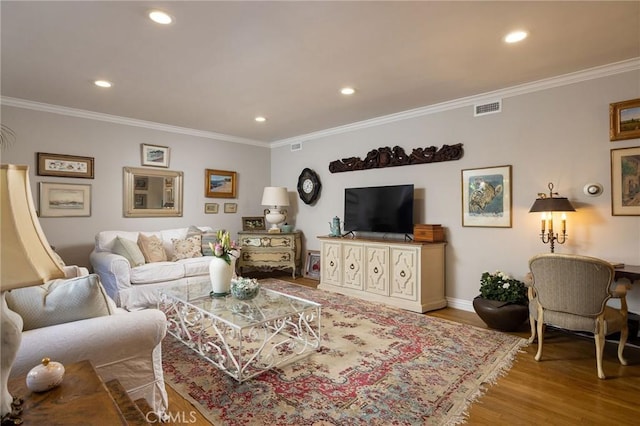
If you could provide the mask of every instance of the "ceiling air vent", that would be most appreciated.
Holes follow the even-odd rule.
[[[293,151],[297,151],[302,150],[302,143],[300,142],[296,142],[298,143],[293,143],[290,145],[290,149],[293,153]]]
[[[494,101],[482,104],[478,104],[474,105],[474,117],[501,112],[501,100],[496,100],[498,101]]]

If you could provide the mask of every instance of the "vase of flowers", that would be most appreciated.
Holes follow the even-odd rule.
[[[513,278],[501,271],[497,271],[494,273],[484,272],[481,277],[480,295],[473,300],[473,305],[474,309],[478,315],[489,327],[503,331],[513,331],[517,329],[525,322],[529,315],[529,311],[527,301],[527,289],[523,282]]]
[[[238,248],[235,242],[230,239],[229,232],[221,230],[217,232],[215,243],[209,243],[213,255],[209,267],[209,271],[212,290],[211,295],[214,297],[223,297],[229,294],[231,282],[235,266],[235,261],[238,255]]]

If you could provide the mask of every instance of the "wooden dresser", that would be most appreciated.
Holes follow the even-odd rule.
[[[243,231],[238,233],[241,247],[241,255],[237,262],[238,271],[241,274],[244,268],[251,267],[259,269],[292,269],[292,278],[295,278],[296,271],[301,271],[301,231],[295,231],[288,233],[270,233],[266,231]]]

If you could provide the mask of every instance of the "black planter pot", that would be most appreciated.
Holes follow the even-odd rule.
[[[479,296],[473,300],[473,305],[474,309],[480,318],[491,328],[503,331],[516,331],[526,321],[529,316],[529,310],[527,305],[514,304],[509,302],[503,302],[485,299]]]

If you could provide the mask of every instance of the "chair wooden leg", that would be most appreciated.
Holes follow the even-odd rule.
[[[544,336],[544,327],[543,310],[539,305],[538,310],[537,332],[538,344],[538,349],[536,354],[534,358],[537,362],[541,359],[542,355],[542,351]]]
[[[529,344],[533,343],[536,337],[536,322],[533,316],[531,314],[529,317],[531,331],[531,335],[528,341]]]
[[[624,348],[627,341],[629,332],[628,327],[625,322],[625,324],[622,329],[620,335],[620,339],[618,347],[618,357],[621,364],[626,366],[628,361],[624,358],[623,353]]]
[[[596,321],[596,328],[594,336],[596,351],[597,371],[599,379],[606,379],[602,366],[602,361],[604,348],[604,344],[605,338],[603,330],[603,319],[599,316]]]

